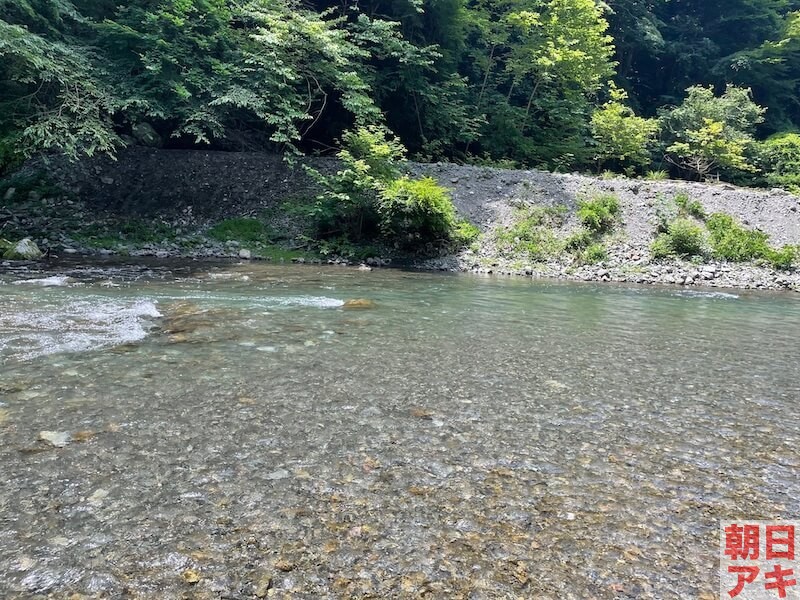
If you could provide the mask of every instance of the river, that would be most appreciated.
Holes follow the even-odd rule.
[[[719,520],[800,517],[800,366],[800,295],[583,284],[335,267],[112,261],[0,268],[0,598],[79,595],[103,598],[577,598],[714,598],[718,591]],[[350,308],[345,302],[364,298],[366,307]]]

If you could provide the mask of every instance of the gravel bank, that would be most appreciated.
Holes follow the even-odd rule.
[[[699,202],[707,213],[724,212],[733,215],[747,227],[767,232],[773,245],[800,244],[800,198],[781,190],[755,190],[728,185],[669,181],[654,182],[621,178],[603,179],[574,174],[556,174],[534,170],[509,170],[449,164],[408,164],[413,175],[430,175],[450,190],[459,213],[480,227],[486,234],[477,246],[456,255],[421,262],[416,266],[427,269],[582,280],[610,281],[766,289],[800,289],[800,271],[778,271],[756,264],[694,263],[679,261],[653,261],[648,248],[655,234],[658,206],[682,193]],[[49,173],[84,204],[87,214],[101,213],[165,219],[194,234],[210,223],[234,216],[270,216],[273,226],[291,236],[302,229],[302,224],[279,209],[287,199],[314,197],[317,189],[301,167],[292,168],[278,156],[255,153],[233,153],[129,148],[115,162],[101,156],[74,164],[51,162],[46,166]],[[569,257],[529,264],[525,260],[502,258],[491,243],[491,231],[513,224],[515,207],[530,205],[548,206],[563,205],[569,210],[560,232],[564,236],[577,227],[576,209],[579,198],[611,193],[619,199],[622,215],[616,232],[607,242],[608,260],[594,265],[575,265]],[[246,257],[249,249],[208,240],[189,249],[174,240],[125,249],[132,255],[207,257]],[[336,160],[326,158],[304,159],[305,163],[324,172],[336,170]]]

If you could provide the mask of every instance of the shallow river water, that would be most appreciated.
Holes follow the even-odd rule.
[[[718,591],[719,519],[791,519],[800,517],[800,366],[800,295],[582,285],[331,267],[156,263],[75,265],[0,270],[0,598],[154,598],[714,598]],[[342,304],[358,297],[375,305],[354,310]]]

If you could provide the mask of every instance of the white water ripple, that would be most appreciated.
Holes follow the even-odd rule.
[[[0,357],[22,359],[28,359],[61,352],[79,352],[135,342],[146,337],[151,326],[149,320],[162,316],[154,302],[148,299],[128,300],[112,300],[98,297],[35,305],[24,300],[10,303],[0,315]]]

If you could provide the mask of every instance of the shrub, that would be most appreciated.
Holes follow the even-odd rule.
[[[795,246],[789,246],[787,245],[780,249],[776,249],[768,248],[763,257],[773,268],[785,270],[791,268],[798,258],[798,248]]]
[[[600,242],[591,244],[577,255],[578,261],[584,264],[593,264],[601,262],[607,259],[608,256],[606,248]]]
[[[398,178],[405,151],[401,144],[392,137],[386,129],[378,127],[361,127],[353,131],[346,132],[342,139],[344,147],[337,155],[343,166],[335,175],[326,176],[312,169],[308,169],[325,190],[308,214],[315,222],[318,238],[329,239],[343,236],[355,243],[376,237],[379,233],[380,218],[377,212],[379,197],[388,184]]]
[[[702,228],[690,219],[680,218],[669,224],[667,232],[658,236],[651,246],[651,252],[655,258],[664,258],[670,256],[689,257],[703,255],[705,246],[705,236]]]
[[[378,207],[381,231],[386,238],[401,247],[409,248],[416,245],[449,240],[456,225],[456,217],[455,210],[447,190],[439,185],[433,178],[427,177],[417,180],[404,177],[390,182],[382,192]]]
[[[762,122],[765,109],[756,104],[749,89],[729,85],[722,96],[716,96],[712,87],[693,86],[687,89],[687,96],[681,105],[663,112],[660,118],[661,128],[667,151],[665,158],[670,163],[700,179],[722,172],[729,173],[752,172],[756,169],[748,160],[746,151],[753,142],[753,133],[757,125]]]
[[[705,236],[702,228],[692,221],[688,219],[678,219],[671,224],[667,234],[670,239],[670,244],[676,255],[685,257],[702,255],[704,250]]]
[[[655,259],[659,259],[671,257],[675,255],[672,245],[670,237],[667,233],[661,233],[656,238],[651,245],[651,253]]]
[[[620,210],[619,203],[616,197],[612,195],[603,195],[595,198],[579,202],[578,211],[578,216],[583,225],[592,232],[600,234],[610,231],[613,227]]]
[[[766,175],[767,182],[771,185],[781,187],[795,193],[800,193],[800,134],[794,133],[784,133],[775,135],[760,143],[758,147],[761,166]]]
[[[594,234],[585,228],[581,228],[576,231],[565,240],[565,247],[567,251],[574,252],[582,251],[588,248],[594,241]]]
[[[348,167],[354,169],[379,181],[386,182],[396,178],[400,175],[399,168],[405,156],[405,147],[395,138],[390,136],[387,129],[377,126],[360,127],[355,130],[345,132],[342,137],[343,149],[338,155],[339,159]]]
[[[722,213],[715,213],[707,220],[707,226],[710,233],[711,248],[714,255],[718,258],[735,262],[746,261],[764,257],[769,252],[768,235],[763,232],[745,229],[730,215]]]
[[[597,147],[595,158],[599,165],[612,161],[622,167],[628,166],[639,167],[650,162],[650,147],[658,130],[658,121],[636,116],[632,109],[625,105],[627,93],[612,86],[611,100],[595,111],[591,119],[590,128]]]
[[[478,239],[480,235],[480,229],[468,221],[464,220],[459,220],[453,229],[452,234],[452,238],[453,242],[456,247],[462,247],[470,245]]]

